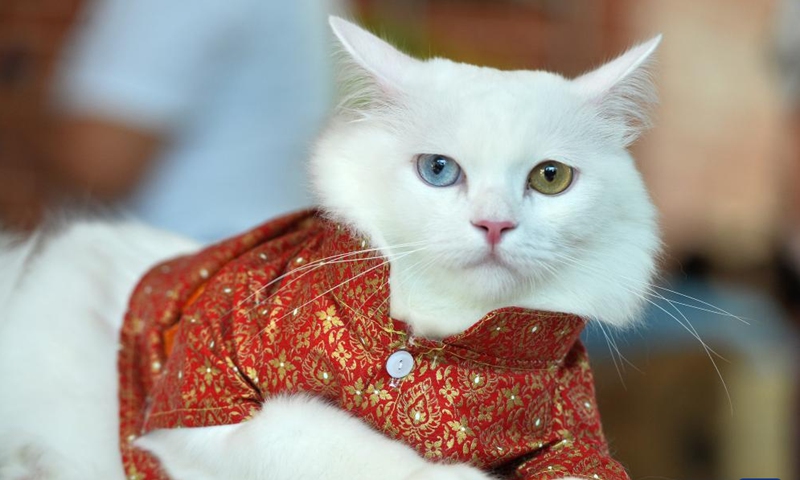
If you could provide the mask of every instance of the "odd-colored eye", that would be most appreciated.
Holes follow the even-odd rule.
[[[529,186],[535,190],[546,195],[554,195],[562,192],[568,188],[572,182],[573,178],[573,169],[565,164],[551,160],[547,160],[535,166],[529,175],[528,182]]]
[[[461,168],[456,161],[446,156],[438,154],[422,154],[417,157],[417,170],[421,179],[430,185],[438,187],[443,187],[450,186],[456,183],[461,177]]]

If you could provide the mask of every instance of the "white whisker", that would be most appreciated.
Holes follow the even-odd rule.
[[[343,281],[321,293],[310,300],[307,301],[298,307],[296,307],[297,310],[301,310],[308,305],[314,302],[318,299],[324,296],[346,284],[376,269],[384,266],[390,262],[388,260],[384,260],[378,264],[369,268],[362,272],[354,276]],[[243,347],[250,343],[254,339],[258,337],[258,335],[253,335],[248,341],[243,344]],[[279,322],[288,316],[291,313],[286,313],[274,321]],[[402,254],[399,259],[414,252],[414,251]]]
[[[710,313],[714,313],[725,316],[729,316],[749,326],[749,322],[742,318],[714,305],[691,296],[670,289],[659,285],[652,285],[651,288],[656,288],[686,298],[690,299],[713,309],[715,311],[707,310],[703,310],[702,308],[686,304],[680,304],[700,310],[707,311]]]
[[[727,361],[725,358],[713,349],[702,339],[697,331],[685,315],[668,299],[657,293],[650,291],[644,291],[645,295],[633,290],[624,281],[618,284],[627,291],[657,308],[674,320],[692,336],[698,341],[708,357],[719,378],[724,390],[732,412],[733,412],[733,404],[729,389],[714,358],[715,355],[722,360]],[[563,254],[556,254],[557,257],[572,264],[577,267],[582,268],[584,272],[602,279],[606,277],[606,272],[600,272],[590,266],[583,264],[578,260]],[[666,301],[683,319],[683,321],[660,305],[646,296],[647,295]],[[622,276],[617,274],[617,277],[630,281]],[[724,312],[721,308],[717,310]]]
[[[237,308],[255,297],[266,289],[289,276],[302,272],[301,274],[289,280],[284,287],[291,285],[317,269],[326,265],[347,263],[363,261],[361,257],[353,259],[346,258],[366,253],[373,253],[381,250],[377,248],[358,250],[330,256],[309,263],[295,269],[286,272],[256,289],[249,295],[241,300],[232,308],[225,313],[225,315],[229,314]],[[396,245],[390,248],[398,248],[421,244],[422,242],[412,242],[412,243]],[[389,258],[391,255],[374,255],[370,258]],[[274,297],[280,291],[277,291],[262,301],[267,301]],[[400,254],[405,252],[394,253],[395,255]]]
[[[614,349],[619,355],[619,351],[616,347],[612,348],[612,342],[601,323],[597,323],[606,340],[611,358],[619,377],[621,383],[624,389],[627,390],[626,384],[622,374],[622,370],[620,367],[614,354]]]

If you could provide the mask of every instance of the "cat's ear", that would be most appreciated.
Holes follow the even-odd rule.
[[[632,143],[650,124],[649,114],[652,107],[657,101],[656,90],[650,75],[649,68],[653,61],[654,54],[662,38],[661,34],[630,49],[621,55],[598,68],[580,76],[573,81],[588,98],[592,102],[598,104],[602,116],[611,122],[615,122],[624,145]]]
[[[420,61],[401,52],[383,40],[354,24],[335,16],[329,16],[329,22],[333,32],[350,58],[379,84],[382,90],[387,91],[399,90],[406,71],[411,68]]]

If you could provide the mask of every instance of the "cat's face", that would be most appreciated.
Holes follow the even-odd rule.
[[[333,27],[368,82],[365,96],[354,102],[356,111],[345,110],[322,137],[312,163],[312,174],[324,207],[369,236],[374,244],[392,257],[392,269],[402,269],[426,288],[437,285],[461,301],[489,309],[512,305],[573,312],[619,324],[633,316],[640,302],[631,292],[641,292],[650,279],[658,240],[654,210],[626,146],[633,140],[651,94],[636,72],[658,42],[644,45],[600,69],[573,81],[547,72],[514,71],[504,72],[436,59],[424,62],[411,59],[355,26],[334,19]],[[608,282],[617,282],[619,286],[610,293]]]

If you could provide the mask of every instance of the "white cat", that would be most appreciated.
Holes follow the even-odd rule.
[[[320,204],[331,217],[358,230],[390,260],[390,315],[407,323],[415,335],[437,339],[461,332],[495,309],[508,306],[571,313],[620,327],[634,322],[652,277],[659,245],[655,211],[627,148],[647,124],[647,111],[655,96],[645,68],[661,37],[656,37],[594,71],[572,80],[547,72],[494,70],[437,59],[415,60],[354,25],[334,17],[330,23],[349,60],[345,70],[354,89],[316,145],[310,169]],[[138,225],[85,221],[0,247],[0,402],[0,479],[125,479],[119,456],[116,373],[117,335],[131,290],[146,269],[160,260],[196,249],[196,245]],[[155,431],[136,440],[137,445],[154,453],[175,480],[268,479],[487,479],[488,474],[466,465],[435,464],[337,408],[308,396],[285,396],[268,399],[254,418],[236,425]],[[425,245],[409,254],[396,245]]]

